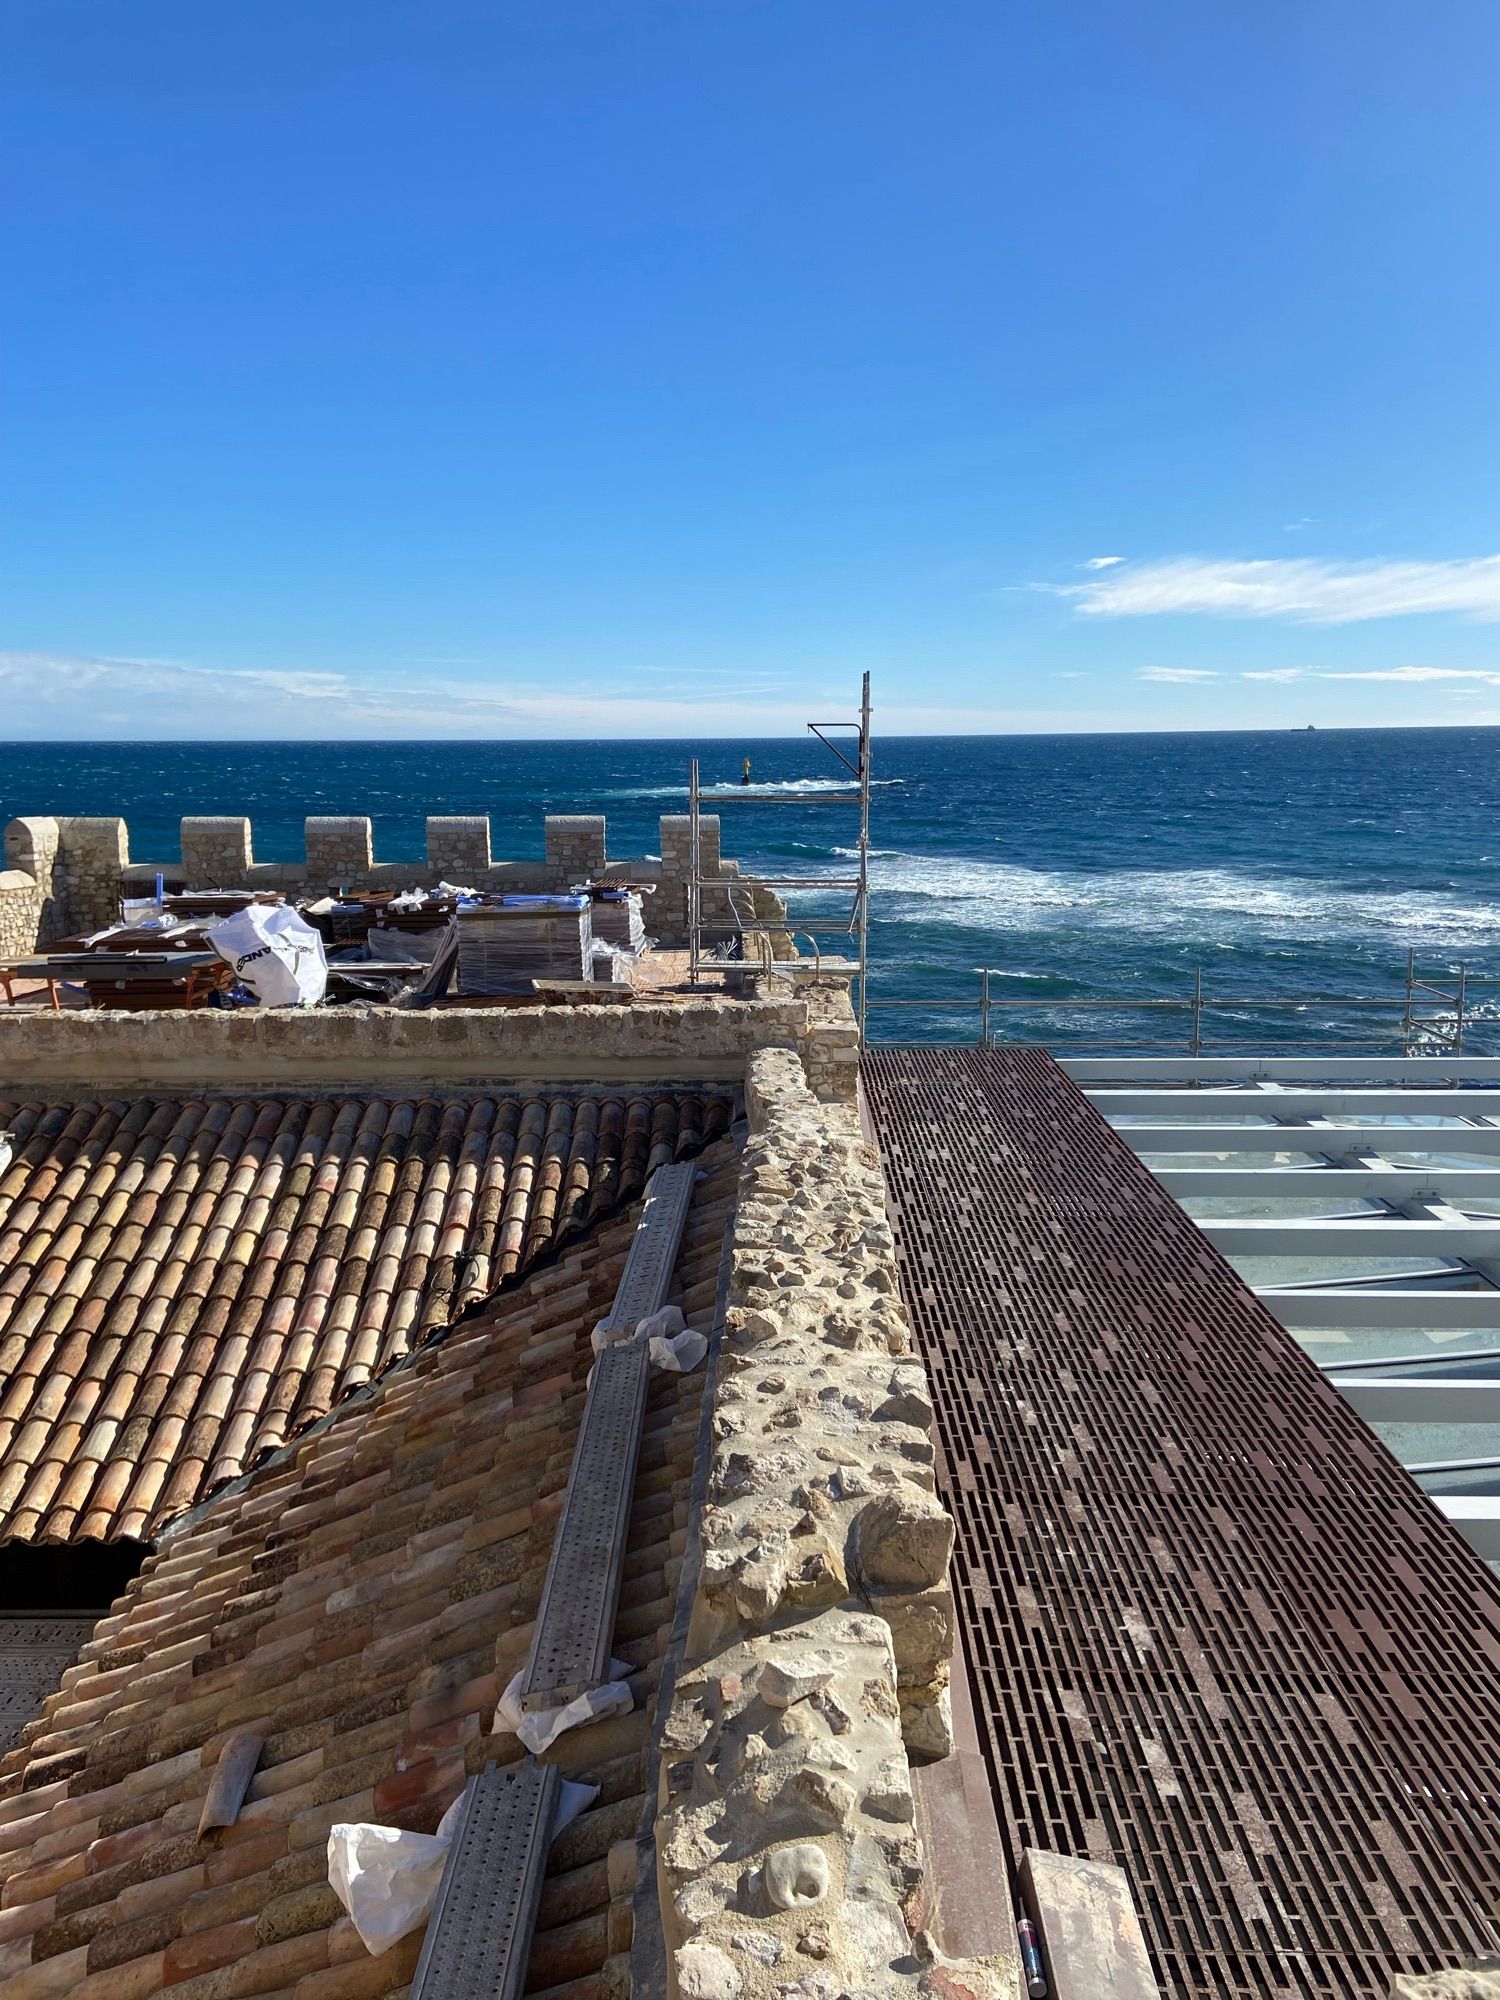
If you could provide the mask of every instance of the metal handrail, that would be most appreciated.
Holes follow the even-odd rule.
[[[1409,1053],[1414,1043],[1445,1054],[1461,1055],[1465,1029],[1471,1025],[1470,989],[1476,985],[1500,986],[1500,975],[1471,975],[1465,966],[1457,969],[1453,990],[1416,977],[1414,953],[1408,953],[1404,994],[1385,997],[1362,995],[1205,995],[1200,967],[1190,994],[1167,996],[1019,996],[994,994],[991,981],[998,971],[988,967],[975,968],[981,980],[978,996],[916,996],[893,999],[865,997],[865,1011],[916,1012],[978,1012],[980,1046],[989,1046],[993,1036],[993,1016],[997,1010],[1050,1014],[1098,1010],[1134,1014],[1168,1011],[1189,1014],[1188,1052],[1195,1057],[1204,1052],[1203,1021],[1204,1014],[1237,1015],[1260,1012],[1368,1011],[1400,1014],[1402,1051]]]

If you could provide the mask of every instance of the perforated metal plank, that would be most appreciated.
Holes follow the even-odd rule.
[[[486,1764],[470,1783],[410,1992],[412,2000],[522,2000],[561,1780],[559,1769],[528,1759],[510,1768]]]
[[[902,1284],[931,1377],[949,1501],[959,1527],[953,1574],[973,1666],[978,1723],[1011,1869],[1031,1846],[1125,1868],[1162,1990],[1186,2000],[1373,2000],[1398,1973],[1432,1971],[1495,1948],[1500,1869],[1493,1803],[1500,1791],[1500,1584],[1125,1144],[1043,1052],[929,1050],[870,1052],[863,1074],[892,1192]],[[1296,1294],[1275,1303],[1298,1320]]]
[[[659,1166],[651,1178],[641,1216],[606,1325],[620,1332],[631,1333],[639,1320],[658,1311],[664,1303],[681,1242],[697,1172],[691,1162]]]
[[[38,1712],[45,1697],[58,1687],[62,1674],[92,1634],[96,1621],[90,1618],[34,1616],[0,1619],[0,1751],[15,1745],[26,1722]]]
[[[558,1705],[606,1679],[618,1599],[649,1372],[647,1344],[637,1340],[603,1349],[596,1360],[537,1618],[522,1693],[523,1706],[532,1710]]]

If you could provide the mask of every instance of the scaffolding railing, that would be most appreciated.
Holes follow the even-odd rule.
[[[1143,1053],[1183,1053],[1196,1057],[1212,1051],[1205,1018],[1271,1014],[1384,1014],[1398,1017],[1393,1032],[1366,1043],[1341,1035],[1337,1045],[1343,1050],[1384,1052],[1399,1041],[1401,1054],[1463,1055],[1465,1036],[1475,1025],[1476,990],[1500,986],[1500,975],[1477,975],[1462,967],[1446,975],[1454,983],[1446,987],[1418,975],[1414,952],[1408,952],[1403,992],[1391,996],[1207,994],[1201,968],[1195,971],[1191,991],[1177,996],[1021,996],[994,993],[991,980],[1005,976],[997,968],[975,967],[981,985],[974,996],[907,996],[866,1000],[868,1012],[978,1014],[977,1036],[954,1038],[988,1047],[1006,1039],[997,1032],[997,1017],[1102,1013],[1147,1016],[1150,1021],[1184,1015],[1185,1036],[1161,1035],[1131,1047]],[[1231,1054],[1245,1049],[1244,1036],[1218,1039],[1217,1048]],[[1109,1053],[1129,1053],[1116,1036],[1107,1043]],[[897,1038],[883,1046],[916,1046]]]
[[[698,758],[691,759],[689,788],[690,862],[687,889],[687,922],[690,982],[696,986],[706,965],[718,964],[707,948],[715,938],[731,943],[748,936],[806,938],[813,943],[815,966],[822,964],[818,936],[838,935],[851,939],[855,955],[855,1007],[861,1043],[865,1036],[867,998],[870,781],[870,674],[863,674],[859,718],[806,725],[854,781],[850,790],[824,793],[774,792],[750,784],[702,789]],[[756,876],[757,883],[773,890],[803,890],[821,895],[848,893],[853,897],[847,921],[808,921],[790,914],[780,922],[761,922],[735,908],[736,878],[703,874],[701,821],[703,809],[754,804],[795,808],[857,806],[856,870],[848,876],[800,875]],[[727,907],[728,915],[704,916],[705,891]],[[853,745],[839,742],[830,732],[855,732]]]

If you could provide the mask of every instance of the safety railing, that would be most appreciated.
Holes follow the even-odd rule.
[[[1060,997],[995,993],[992,981],[1007,976],[994,968],[978,967],[979,990],[974,996],[865,997],[865,1013],[977,1014],[977,1036],[953,1038],[986,1047],[1009,1038],[998,1027],[1006,1018],[1109,1014],[1146,1017],[1146,1025],[1184,1016],[1185,1035],[1162,1034],[1127,1046],[1114,1034],[1107,1042],[1109,1053],[1235,1053],[1245,1048],[1244,1032],[1212,1041],[1204,1026],[1210,1017],[1239,1017],[1242,1029],[1247,1016],[1318,1014],[1326,1023],[1340,1015],[1393,1017],[1392,1031],[1367,1040],[1340,1033],[1337,1046],[1349,1053],[1387,1053],[1399,1044],[1400,1054],[1463,1054],[1465,1036],[1475,1028],[1478,999],[1483,990],[1500,986],[1500,975],[1474,974],[1462,967],[1447,976],[1454,983],[1445,987],[1418,975],[1414,955],[1409,953],[1402,991],[1388,996],[1208,994],[1199,968],[1190,991],[1180,995],[1141,997],[1126,995]],[[1080,1048],[1077,1038],[1067,1037],[1069,1048]],[[904,1045],[898,1036],[881,1045]],[[1333,1038],[1319,1035],[1320,1047]],[[1500,1020],[1486,1023],[1500,1030]]]

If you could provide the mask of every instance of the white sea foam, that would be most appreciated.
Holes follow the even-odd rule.
[[[1092,872],[1046,871],[955,858],[871,852],[871,884],[886,906],[874,905],[873,915],[959,926],[977,931],[1050,932],[1070,928],[1273,940],[1280,936],[1307,943],[1366,939],[1457,948],[1500,941],[1500,906],[1421,891],[1391,892],[1345,888],[1329,881],[1249,878],[1221,869]]]
[[[741,786],[737,780],[714,781],[710,788],[721,791],[730,790],[752,797],[763,794],[807,794],[851,792],[857,788],[857,781],[851,776],[844,779],[801,779],[781,781],[754,781],[748,786]],[[616,790],[603,795],[615,798],[687,798],[689,788],[684,783]],[[891,787],[904,785],[905,779],[871,779],[872,787]]]

